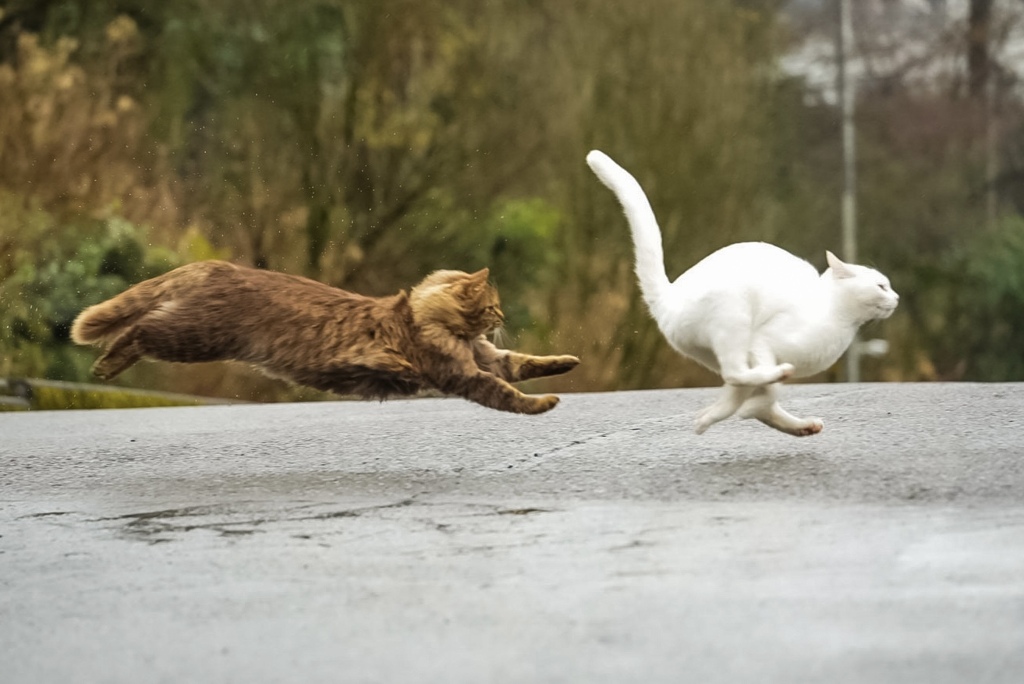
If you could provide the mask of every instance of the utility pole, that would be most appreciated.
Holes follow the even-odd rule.
[[[996,226],[997,202],[996,183],[998,176],[998,114],[996,104],[996,79],[997,73],[993,57],[994,48],[993,44],[994,38],[993,24],[994,0],[970,0],[968,9],[967,30],[967,82],[969,96],[976,102],[982,103],[985,139],[985,210],[986,226],[990,231]]]
[[[852,76],[848,71],[849,56],[853,43],[853,26],[850,0],[838,0],[839,26],[836,43],[837,63],[837,91],[841,113],[843,172],[843,183],[841,199],[842,241],[843,259],[850,263],[857,263],[856,184],[856,158],[854,116],[855,110],[855,90]],[[856,336],[846,355],[846,376],[848,382],[860,382],[860,339]]]
[[[998,203],[997,184],[999,173],[998,140],[998,127],[999,123],[996,99],[996,91],[995,74],[990,71],[985,89],[985,145],[986,165],[985,178],[986,182],[985,201],[986,228],[991,232],[997,228]]]

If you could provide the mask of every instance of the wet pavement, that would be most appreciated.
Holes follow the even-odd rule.
[[[729,420],[696,437],[691,422],[713,390],[566,395],[554,412],[538,417],[503,415],[456,399],[0,414],[0,656],[4,682],[752,682],[1018,682],[1024,662],[1024,385],[928,385],[811,385],[786,388],[787,409],[824,419],[823,434],[798,440],[751,421]]]

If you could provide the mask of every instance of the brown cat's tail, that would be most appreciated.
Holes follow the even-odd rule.
[[[88,308],[78,315],[72,325],[70,333],[71,339],[78,344],[96,344],[103,345],[155,307],[158,303],[157,291],[153,286],[153,281],[145,281],[130,288],[117,296]]]

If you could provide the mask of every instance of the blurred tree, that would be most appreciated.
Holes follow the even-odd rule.
[[[78,63],[82,40],[66,36],[43,42],[37,34],[22,32],[13,37],[13,56],[0,64],[0,89],[3,93],[0,117],[0,187],[20,194],[50,209],[83,213],[118,213],[138,222],[171,223],[177,219],[173,203],[168,200],[171,183],[160,174],[160,162],[145,137],[146,119],[139,102],[118,77],[139,51],[139,35],[133,20],[120,16],[105,24],[91,51],[94,57]]]
[[[120,281],[99,273],[96,254],[110,251],[112,226],[132,225],[123,260],[155,264],[156,244],[189,258],[227,257],[307,275],[374,295],[407,287],[432,269],[492,267],[518,346],[578,352],[585,364],[551,386],[578,390],[713,383],[713,377],[678,359],[663,341],[637,296],[629,235],[619,207],[582,161],[589,148],[602,148],[634,172],[650,196],[664,233],[667,268],[672,277],[721,245],[746,238],[773,241],[822,267],[822,251],[839,243],[837,115],[826,94],[777,67],[795,29],[780,21],[779,3],[742,0],[579,0],[179,0],[0,0],[0,278],[3,363],[67,376],[74,373],[59,363],[61,330],[72,310],[152,271],[125,270]],[[869,368],[869,378],[990,377],[1017,371],[995,362],[1016,338],[993,336],[990,349],[958,328],[960,320],[991,327],[1010,314],[1012,266],[995,255],[1014,252],[1014,220],[1001,217],[991,246],[981,238],[987,188],[997,187],[1005,214],[1020,208],[1021,110],[1007,48],[1023,13],[1007,4],[974,0],[958,22],[944,21],[938,3],[859,3],[861,73],[859,109],[861,252],[892,277],[904,303],[880,333],[893,337],[893,354]],[[228,369],[176,370],[144,377],[186,391],[270,397],[284,394]],[[998,129],[986,128],[981,91],[996,95]],[[1003,292],[1001,304],[967,305],[984,290]],[[991,149],[998,150],[1001,174],[993,177]],[[958,290],[958,276],[970,272],[970,284]]]
[[[668,269],[671,279],[718,247],[748,237],[771,238],[779,234],[778,216],[771,212],[772,121],[776,105],[772,72],[776,35],[771,13],[750,10],[737,3],[668,0],[629,4],[609,0],[584,3],[567,12],[555,2],[547,8],[561,17],[549,39],[554,67],[545,69],[561,86],[565,114],[550,135],[559,156],[559,186],[572,215],[561,247],[567,255],[568,275],[557,312],[568,346],[588,350],[594,382],[617,387],[650,387],[711,380],[703,371],[680,361],[664,342],[640,300],[632,273],[632,245],[620,208],[582,161],[588,148],[601,148],[634,173],[650,198],[661,225]]]
[[[966,36],[966,52],[968,91],[971,97],[980,99],[987,96],[986,90],[989,81],[991,69],[990,53],[992,17],[992,0],[970,0]]]
[[[339,2],[262,0],[258,2],[203,3],[202,10],[166,23],[158,56],[166,97],[158,103],[160,125],[194,194],[214,225],[218,242],[239,245],[236,251],[258,265],[304,271],[339,285],[389,290],[399,276],[420,276],[423,270],[391,236],[398,235],[422,248],[431,242],[410,235],[428,236],[440,213],[451,209],[453,192],[447,189],[475,176],[467,127],[480,125],[473,114],[486,102],[486,73],[475,67],[482,45],[455,4],[438,0],[372,0]],[[464,202],[462,211],[486,208],[486,200]],[[394,271],[399,258],[411,265]]]
[[[963,247],[927,264],[922,264],[916,280],[924,286],[917,303],[922,309],[914,312],[914,318],[920,327],[916,332],[920,345],[929,352],[918,360],[925,365],[918,371],[932,379],[987,381],[1018,381],[1024,379],[1024,292],[1024,218],[1014,217],[1004,220],[996,231],[981,231],[972,236]]]
[[[996,218],[1008,207],[999,205],[994,189],[1003,197],[1015,197],[1020,158],[1011,142],[1021,109],[1014,95],[1010,53],[1024,15],[1018,5],[977,1],[953,7],[940,3],[856,3],[858,30],[858,103],[860,250],[864,260],[886,272],[903,296],[898,313],[873,333],[891,338],[893,352],[881,361],[872,362],[869,376],[890,379],[961,378],[968,365],[969,349],[955,347],[968,338],[949,334],[955,326],[949,309],[965,290],[961,287],[967,251],[988,225],[1006,225]],[[797,187],[828,200],[823,204],[814,200],[803,203],[804,224],[833,227],[829,240],[838,240],[838,223],[833,217],[836,137],[828,134],[831,106],[828,94],[807,89],[801,102],[795,100],[788,120],[796,123],[798,147],[788,143],[782,153],[801,181]],[[824,11],[819,29],[831,40],[835,16]],[[829,71],[828,62],[807,68],[808,83],[816,70]]]

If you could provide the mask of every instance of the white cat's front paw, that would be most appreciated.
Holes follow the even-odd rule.
[[[781,381],[793,376],[795,372],[795,365],[788,363],[783,363],[778,366],[779,372],[779,380]]]
[[[712,423],[712,422],[706,420],[702,417],[698,417],[694,423],[694,427],[696,434],[700,435],[704,433]]]
[[[719,404],[715,403],[707,407],[700,412],[694,422],[694,427],[696,434],[701,435],[711,426],[721,420],[722,416],[718,415]]]

